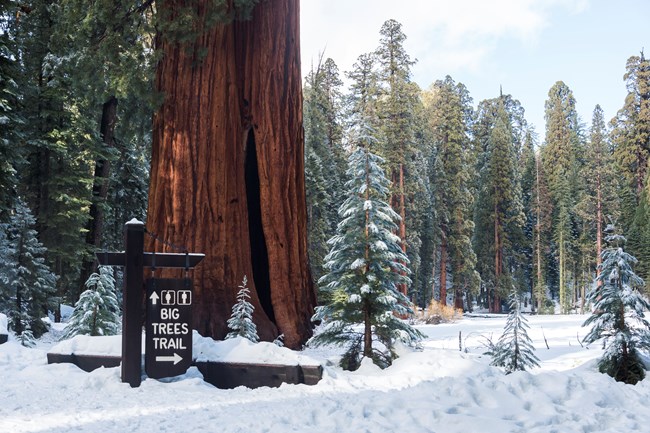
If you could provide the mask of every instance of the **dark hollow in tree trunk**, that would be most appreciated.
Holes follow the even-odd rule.
[[[154,117],[151,178],[147,219],[147,228],[168,242],[185,246],[191,251],[205,253],[206,257],[193,273],[195,288],[193,327],[204,335],[221,338],[228,332],[226,323],[244,275],[248,276],[252,304],[255,308],[253,319],[261,339],[270,340],[282,332],[287,347],[299,348],[312,334],[311,318],[316,299],[307,258],[307,226],[304,175],[298,0],[267,0],[256,5],[251,20],[219,25],[203,34],[196,40],[204,56],[198,58],[188,47],[160,36],[159,41],[163,56],[157,67],[156,88],[166,96],[164,102]],[[150,238],[146,249],[165,249]],[[196,2],[199,13],[210,5],[207,0]],[[169,1],[163,4],[172,11],[183,2]]]

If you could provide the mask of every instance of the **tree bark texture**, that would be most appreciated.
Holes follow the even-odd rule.
[[[196,42],[207,54],[200,58],[180,44],[160,38],[163,56],[157,68],[157,89],[164,94],[164,102],[154,117],[152,162],[147,224],[148,229],[167,242],[185,246],[191,251],[205,253],[206,257],[193,274],[195,290],[193,327],[204,335],[221,338],[227,333],[226,321],[236,300],[237,287],[246,274],[255,311],[253,318],[261,339],[270,340],[282,332],[286,347],[299,348],[312,334],[311,318],[316,299],[307,259],[307,227],[304,173],[298,0],[267,0],[255,6],[251,20],[222,24],[202,34]],[[199,17],[211,2],[202,0],[198,2]],[[165,249],[149,238],[146,249]],[[166,2],[172,9],[175,2]]]
[[[447,268],[446,270],[447,262],[447,241],[446,234],[443,232],[441,245],[440,250],[440,305],[446,305],[447,291]]]
[[[95,163],[93,187],[92,190],[92,201],[89,212],[89,219],[87,225],[86,243],[91,246],[96,250],[100,248],[103,237],[104,225],[104,217],[103,204],[105,203],[108,193],[110,170],[110,161],[101,155]],[[100,126],[100,134],[105,148],[111,148],[115,147],[115,139],[114,135],[117,118],[117,110],[118,100],[112,95],[103,105]],[[84,260],[80,275],[80,287],[78,291],[75,295],[76,299],[85,289],[85,283],[95,268],[95,260],[94,255]]]

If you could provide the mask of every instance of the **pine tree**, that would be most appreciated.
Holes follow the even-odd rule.
[[[502,94],[498,99],[490,103],[493,107],[493,113],[485,113],[492,119],[481,119],[481,123],[488,126],[487,136],[483,137],[485,152],[479,157],[482,164],[480,170],[480,186],[475,212],[475,223],[477,227],[474,244],[479,258],[482,279],[488,287],[488,300],[490,312],[501,312],[501,300],[516,286],[521,291],[522,282],[516,281],[515,277],[521,277],[523,258],[521,254],[524,239],[523,226],[525,221],[518,164],[518,147],[512,129],[512,123],[505,106],[506,99]]]
[[[521,186],[523,210],[525,217],[523,229],[523,242],[521,246],[521,253],[524,259],[523,270],[523,279],[522,284],[526,291],[530,292],[531,300],[535,298],[535,267],[536,263],[535,250],[535,226],[536,220],[535,195],[536,171],[537,161],[534,143],[534,131],[531,127],[527,132],[525,138],[520,159]],[[532,302],[532,311],[535,311],[535,304]]]
[[[549,192],[553,203],[553,247],[558,264],[557,275],[558,280],[557,289],[562,313],[568,313],[573,296],[571,289],[575,286],[576,276],[570,274],[571,270],[577,269],[575,265],[579,259],[576,257],[578,249],[576,244],[578,236],[575,206],[581,187],[581,180],[579,174],[579,166],[581,150],[579,123],[575,106],[576,102],[572,92],[566,84],[560,81],[553,85],[549,91],[545,107],[546,128],[545,143],[541,151],[544,171],[547,176]]]
[[[650,350],[650,325],[644,316],[646,311],[650,310],[650,301],[637,291],[644,285],[643,280],[635,274],[633,267],[637,262],[636,258],[624,251],[625,237],[613,234],[614,228],[610,226],[605,230],[611,233],[605,239],[609,246],[602,253],[601,273],[596,280],[602,284],[595,284],[589,295],[589,300],[594,306],[594,312],[582,326],[593,326],[583,340],[589,344],[603,338],[604,353],[598,364],[600,371],[609,375],[617,380],[633,385],[645,377],[645,370],[640,352]]]
[[[408,245],[407,229],[413,229],[418,225],[414,215],[412,201],[417,187],[417,180],[420,176],[414,163],[417,153],[415,135],[415,119],[419,88],[411,80],[411,68],[415,63],[406,52],[404,45],[406,37],[402,30],[402,24],[390,18],[380,28],[380,44],[375,53],[378,65],[379,87],[379,97],[377,107],[377,113],[380,123],[381,140],[378,152],[385,160],[386,167],[391,181],[390,197],[389,204],[397,211],[401,218],[398,224],[398,234],[401,240],[401,247],[405,254],[414,255],[419,263],[418,245]],[[406,295],[408,286],[400,285],[400,290]],[[419,237],[414,237],[414,241],[419,245]]]
[[[533,293],[537,303],[538,312],[543,313],[548,299],[549,290],[547,280],[547,270],[550,265],[549,260],[552,217],[553,207],[548,190],[546,176],[541,161],[541,156],[538,152],[535,156],[535,182],[532,194],[534,205],[534,245],[533,249],[535,273]]]
[[[634,211],[633,209],[640,199],[647,173],[648,160],[650,156],[650,60],[645,58],[643,51],[637,56],[633,56],[628,59],[624,77],[628,91],[624,105],[612,121],[613,130],[612,134],[615,145],[614,155],[626,187],[630,188],[635,193],[631,196],[636,200],[629,200],[624,204],[623,217],[627,217],[623,223],[629,225]]]
[[[92,336],[113,335],[119,333],[120,309],[115,290],[115,282],[112,268],[107,266],[100,266],[98,269],[99,273],[92,273],[85,283],[86,289],[81,295],[65,329],[62,339],[69,339],[76,335],[88,335]]]
[[[576,208],[577,213],[584,222],[583,237],[581,252],[585,264],[583,273],[591,275],[595,269],[596,278],[600,273],[600,268],[604,225],[607,217],[615,221],[618,219],[618,206],[617,185],[618,181],[615,171],[614,163],[601,107],[597,105],[594,109],[589,139],[585,148],[584,159],[581,175],[584,180],[584,189]],[[582,310],[586,298],[585,287],[593,278],[584,278],[581,287]]]
[[[238,337],[242,337],[253,342],[259,342],[256,326],[252,319],[254,309],[253,305],[249,302],[250,298],[249,290],[247,287],[247,277],[244,276],[237,295],[237,303],[233,305],[231,317],[227,321],[228,327],[231,331],[227,334],[226,339]]]
[[[7,229],[7,240],[13,248],[5,250],[6,256],[4,256],[7,283],[5,287],[4,299],[10,298],[8,311],[10,326],[16,334],[20,335],[27,331],[37,338],[47,331],[47,327],[41,319],[45,316],[52,305],[56,278],[45,263],[44,256],[47,251],[37,239],[37,233],[33,228],[35,224],[35,220],[27,206],[19,200]]]
[[[454,305],[459,308],[463,308],[463,295],[476,294],[480,281],[475,269],[476,263],[476,256],[472,248],[471,240],[474,232],[474,223],[472,219],[473,196],[471,191],[473,160],[469,135],[471,124],[471,99],[464,85],[447,76],[444,80],[436,81],[425,96],[425,102],[428,122],[433,135],[434,159],[431,170],[431,181],[433,200],[437,212],[435,224],[436,236],[439,240],[438,256],[440,264],[439,281],[440,292],[439,301],[445,306],[447,302],[448,268],[451,268],[454,291]]]
[[[345,179],[345,161],[343,145],[343,122],[342,115],[343,97],[340,90],[342,85],[337,66],[333,60],[328,58],[323,62],[319,61],[318,65],[307,75],[303,90],[304,96],[303,111],[305,135],[305,167],[308,220],[308,234],[310,259],[312,274],[317,281],[323,273],[321,265],[327,249],[326,240],[334,234],[338,208],[344,200],[343,194]]]
[[[412,314],[410,303],[397,287],[401,284],[408,284],[408,260],[401,248],[399,237],[394,234],[399,217],[385,200],[389,193],[389,184],[380,165],[384,160],[370,151],[371,147],[378,145],[368,122],[361,118],[359,122],[355,142],[358,146],[348,158],[348,197],[339,210],[340,219],[336,235],[328,241],[332,248],[326,258],[329,272],[320,280],[328,285],[323,289],[331,293],[331,301],[326,305],[317,307],[313,320],[323,322],[323,330],[310,340],[313,345],[332,344],[347,346],[341,362],[342,367],[351,370],[357,369],[363,358],[369,358],[382,368],[389,366],[396,355],[393,349],[396,340],[414,343],[422,337],[420,333],[398,317]],[[363,328],[360,333],[354,326],[361,323]]]
[[[650,293],[650,174],[646,181],[646,186],[642,192],[640,200],[635,212],[629,231],[629,239],[627,244],[629,247],[630,253],[640,260],[635,269],[636,273],[646,282],[645,291],[646,295]]]
[[[17,169],[21,162],[21,153],[18,145],[19,137],[19,126],[22,121],[17,111],[18,105],[18,86],[16,82],[19,71],[15,60],[16,56],[15,39],[8,30],[12,27],[10,23],[17,12],[15,2],[3,1],[0,4],[0,25],[2,29],[0,33],[0,223],[8,221],[10,211],[13,207],[16,195]]]
[[[510,309],[503,333],[496,344],[492,347],[488,353],[492,358],[491,365],[505,368],[505,373],[509,374],[516,371],[524,371],[529,368],[539,367],[539,360],[534,353],[534,349],[532,342],[527,333],[528,326],[527,319],[521,314],[521,304],[516,293],[510,294]]]

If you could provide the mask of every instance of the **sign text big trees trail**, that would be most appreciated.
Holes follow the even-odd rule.
[[[181,374],[185,372],[191,361],[191,342],[190,313],[192,294],[191,283],[187,280],[189,273],[204,258],[204,254],[189,253],[184,247],[184,253],[164,253],[144,252],[144,223],[135,219],[125,223],[125,252],[97,252],[96,256],[99,264],[109,266],[120,266],[124,268],[122,337],[121,382],[129,383],[133,388],[141,385],[141,372],[142,294],[144,286],[143,281],[144,268],[149,267],[154,271],[158,268],[179,268],[185,270],[186,279],[178,280],[152,280],[152,289],[148,294],[147,303],[148,307],[157,307],[147,314],[147,338],[152,338],[151,342],[147,339],[145,365],[155,362],[147,371],[150,377],[159,378]],[[158,369],[158,363],[172,365],[171,370]],[[161,242],[173,249],[180,249],[169,242]],[[149,236],[160,241],[154,234],[147,232]],[[166,352],[156,355],[157,348]],[[148,349],[153,344],[153,352]],[[182,281],[182,287],[178,281]],[[171,350],[171,354],[166,353]]]
[[[192,335],[191,324],[192,288],[190,279],[152,279],[147,280],[147,288],[146,297],[147,303],[146,326],[145,363],[145,371],[150,378],[161,378],[180,375],[186,372],[192,361]]]

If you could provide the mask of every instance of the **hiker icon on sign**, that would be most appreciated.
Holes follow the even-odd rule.
[[[161,304],[164,305],[175,305],[176,303],[176,295],[175,291],[171,290],[163,290],[161,293]]]
[[[178,299],[177,301],[178,305],[191,305],[192,301],[191,300],[191,291],[189,290],[182,290],[178,292]]]

